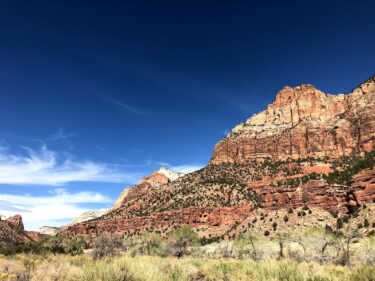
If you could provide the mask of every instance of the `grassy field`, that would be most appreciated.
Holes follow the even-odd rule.
[[[321,265],[317,263],[296,263],[286,259],[278,261],[273,260],[256,262],[249,260],[227,259],[201,259],[189,257],[179,259],[172,257],[167,258],[148,256],[122,256],[94,261],[91,257],[84,255],[75,256],[61,255],[43,257],[30,255],[20,255],[9,258],[0,257],[0,280],[39,281],[58,281],[62,280],[77,281],[123,281],[142,280],[149,281],[166,280],[240,280],[269,281],[281,280],[286,281],[370,281],[375,280],[375,266],[358,266],[351,268],[333,265]]]

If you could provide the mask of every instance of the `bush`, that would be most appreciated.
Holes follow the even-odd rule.
[[[269,236],[270,234],[270,233],[267,229],[264,233],[265,236]]]
[[[156,256],[165,256],[166,254],[166,242],[164,238],[162,238],[160,234],[154,233],[145,233],[136,241],[137,247],[136,251],[140,254],[144,254]]]
[[[288,222],[289,220],[288,216],[286,214],[283,219],[285,221],[283,222]]]
[[[197,233],[190,227],[186,226],[177,229],[172,233],[168,241],[169,251],[169,252],[175,256],[179,257],[179,258],[190,253],[190,248],[198,244],[199,240]]]
[[[278,225],[275,221],[272,225],[274,232],[277,228],[277,224]]]
[[[344,223],[348,223],[349,221],[349,216],[347,215],[345,215],[342,220],[343,220]]]
[[[369,227],[370,225],[370,224],[367,218],[365,218],[364,221],[364,227]]]
[[[93,241],[93,248],[92,255],[94,259],[95,260],[100,259],[107,256],[111,256],[112,257],[118,255],[119,251],[122,249],[123,245],[121,241],[115,236],[107,233],[103,233]]]
[[[58,235],[56,236],[52,236],[47,239],[48,240],[43,241],[41,247],[45,249],[46,251],[51,252],[55,254],[63,254],[78,255],[83,253],[83,250],[86,246],[85,240],[82,238],[76,238],[76,239]]]
[[[337,229],[339,229],[343,228],[343,219],[342,218],[338,218],[337,220],[336,227],[337,225]]]

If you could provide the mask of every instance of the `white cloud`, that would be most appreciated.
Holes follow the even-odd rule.
[[[168,163],[164,162],[157,162],[159,165],[164,166],[173,171],[183,173],[190,173],[198,170],[204,167],[204,165],[196,163],[173,166]]]
[[[4,194],[0,194],[0,203],[1,215],[11,216],[17,213],[22,215],[26,229],[31,230],[35,230],[45,225],[52,226],[61,226],[71,222],[75,218],[84,212],[85,212],[91,209],[80,206],[83,204],[93,203],[98,204],[107,204],[114,201],[110,198],[99,193],[86,191],[71,193],[68,192],[63,189],[56,189],[52,191],[51,195],[43,196],[18,195]]]
[[[60,153],[56,153],[43,146],[40,150],[36,151],[29,148],[24,148],[25,152],[22,156],[9,153],[6,149],[0,149],[0,184],[23,185],[62,185],[71,182],[107,182],[130,183],[135,183],[140,175],[133,173],[125,173],[118,170],[115,165],[103,163],[97,163],[89,160],[83,161],[77,161],[70,155]]]

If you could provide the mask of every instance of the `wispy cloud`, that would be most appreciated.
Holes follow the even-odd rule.
[[[133,183],[137,181],[140,175],[133,173],[127,173],[119,170],[117,166],[105,163],[98,163],[88,160],[81,161],[77,160],[71,155],[63,153],[57,153],[50,150],[44,145],[38,151],[28,148],[24,148],[24,154],[18,155],[9,153],[6,149],[0,150],[0,184],[21,185],[62,185],[71,182],[108,182]]]
[[[107,204],[114,201],[110,198],[99,193],[86,191],[71,193],[63,189],[56,189],[51,191],[51,194],[46,196],[40,196],[20,195],[0,194],[0,207],[1,215],[10,216],[17,213],[22,215],[26,229],[35,230],[44,225],[53,226],[61,226],[71,222],[74,218],[91,209],[87,207],[82,207],[82,204]]]
[[[75,134],[75,133],[70,132],[66,132],[62,127],[60,127],[57,132],[56,132],[50,137],[47,139],[52,141],[65,140],[70,138],[76,135]]]
[[[135,107],[118,100],[117,100],[113,98],[106,98],[106,100],[107,100],[118,107],[124,110],[132,113],[143,117],[147,117],[144,111],[141,110]]]

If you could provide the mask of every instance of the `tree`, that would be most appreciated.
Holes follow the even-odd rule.
[[[168,241],[169,249],[171,253],[179,258],[185,255],[189,254],[190,250],[191,247],[197,245],[199,241],[197,233],[191,228],[187,226],[183,226],[175,230],[171,235]]]
[[[257,250],[256,245],[256,241],[257,239],[252,235],[247,233],[245,234],[241,233],[235,237],[233,244],[234,244],[234,248],[235,248],[239,255],[239,258],[244,258],[245,256],[249,256],[255,260],[259,260],[260,258],[260,252]]]
[[[160,234],[154,233],[144,233],[140,238],[137,244],[138,244],[138,252],[142,254],[153,255],[163,256],[166,254],[165,239],[162,238]]]
[[[361,237],[361,235],[355,225],[349,222],[340,232],[336,231],[334,233],[337,244],[338,250],[338,263],[339,263],[346,266],[351,266],[351,259],[355,252],[352,248],[353,241]]]

